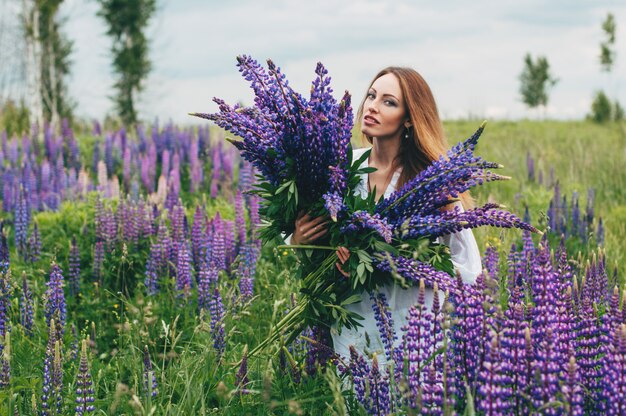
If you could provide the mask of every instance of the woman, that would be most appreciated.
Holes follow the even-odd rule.
[[[364,198],[375,189],[377,201],[389,197],[392,193],[414,177],[434,160],[445,154],[448,148],[434,98],[428,85],[418,73],[410,68],[388,67],[375,76],[358,111],[357,119],[361,125],[361,132],[372,146],[369,159],[363,162],[362,167],[376,167],[376,171],[362,176],[356,191]],[[344,359],[349,359],[349,346],[354,345],[357,351],[365,355],[376,352],[381,365],[385,364],[382,344],[379,338],[370,294],[365,293],[361,302],[349,306],[350,310],[364,317],[363,327],[349,330],[344,329],[340,334],[335,328],[330,329],[335,351]],[[465,230],[445,237],[440,240],[450,247],[452,261],[466,283],[474,283],[482,269],[479,252],[471,230]],[[378,290],[385,295],[391,310],[397,337],[396,344],[400,342],[402,326],[406,325],[409,308],[417,302],[418,286],[404,289],[393,283]],[[291,244],[310,244],[326,234],[327,219],[323,217],[312,218],[306,213],[297,219],[294,232],[291,238]],[[336,252],[340,261],[336,267],[346,276],[341,266],[350,256],[349,249],[342,247]],[[459,204],[463,208],[469,208],[472,202],[469,195],[461,195]],[[434,290],[426,289],[426,306],[432,307]],[[352,158],[357,159],[368,149],[356,149]]]

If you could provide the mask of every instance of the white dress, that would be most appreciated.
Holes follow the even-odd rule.
[[[361,302],[346,306],[349,310],[358,314],[365,319],[359,322],[364,326],[354,329],[343,328],[340,335],[335,326],[331,327],[331,335],[336,353],[343,359],[348,361],[350,356],[349,347],[353,344],[357,351],[367,359],[368,353],[376,352],[380,366],[386,366],[384,350],[379,334],[369,293],[363,292]],[[450,249],[452,261],[465,283],[473,284],[482,270],[480,254],[472,231],[468,229],[440,238],[439,241],[447,245]],[[389,305],[397,338],[393,347],[398,346],[401,340],[401,329],[407,322],[408,309],[417,302],[419,289],[416,285],[406,290],[395,284],[380,287],[379,292],[384,293]],[[365,198],[368,194],[368,174],[362,174],[360,183],[355,191]],[[396,171],[392,177],[383,197],[388,198],[395,190],[401,171]],[[432,309],[434,291],[426,287],[425,302],[427,307]],[[368,148],[353,150],[353,161],[358,159]],[[368,159],[362,163],[361,168],[368,166]],[[439,297],[442,302],[444,293],[439,290]],[[369,337],[369,347],[366,341]]]

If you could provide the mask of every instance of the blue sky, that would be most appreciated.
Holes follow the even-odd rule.
[[[380,69],[389,65],[412,66],[430,83],[443,118],[461,118],[471,116],[490,119],[536,117],[538,112],[528,111],[520,100],[518,79],[524,54],[546,55],[559,82],[551,91],[547,117],[562,119],[582,118],[589,110],[593,91],[600,88],[611,89],[611,95],[626,105],[626,3],[622,1],[569,1],[561,0],[475,1],[345,0],[341,1],[259,0],[205,1],[197,0],[162,1],[148,31],[152,43],[151,56],[154,66],[138,107],[143,119],[173,120],[180,123],[197,123],[186,113],[215,111],[216,107],[210,100],[215,96],[234,101],[251,102],[251,93],[235,67],[235,56],[244,53],[261,60],[271,58],[281,67],[296,90],[308,91],[316,61],[322,61],[329,70],[337,96],[347,88],[359,102],[371,77]],[[97,3],[89,0],[66,0],[61,13],[68,19],[64,29],[75,42],[74,64],[70,92],[78,103],[77,112],[79,116],[103,118],[112,108],[109,98],[113,80],[110,71],[109,43],[103,22],[96,15]],[[610,77],[600,71],[598,63],[599,44],[602,39],[601,23],[610,10],[616,17],[618,31],[616,67]]]

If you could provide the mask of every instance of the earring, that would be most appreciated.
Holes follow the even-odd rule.
[[[409,139],[410,133],[410,125],[408,128],[407,126],[405,132],[404,137],[405,139]]]

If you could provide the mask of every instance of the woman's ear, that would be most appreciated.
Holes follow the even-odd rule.
[[[412,123],[411,125],[410,121],[407,120],[404,124],[404,127],[408,129],[408,128],[412,127]]]

